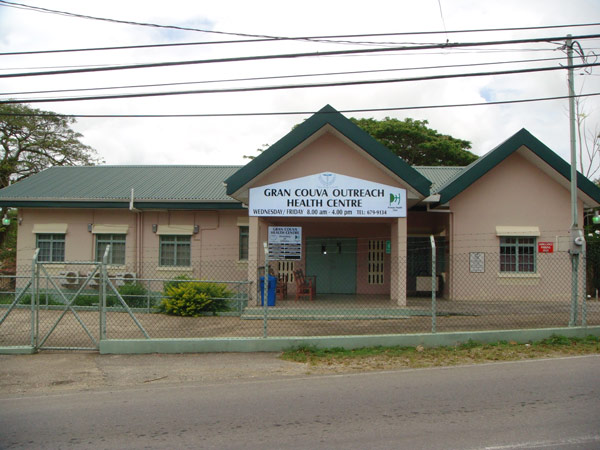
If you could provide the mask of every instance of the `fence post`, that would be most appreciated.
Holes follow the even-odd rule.
[[[437,306],[436,301],[437,281],[436,268],[436,247],[434,235],[430,235],[431,249],[431,259],[432,263],[431,270],[431,292],[432,303],[431,307],[432,313],[432,333],[436,333],[436,315],[437,311],[436,310]]]
[[[587,271],[586,248],[586,242],[582,247],[582,257],[583,283],[583,292],[582,307],[582,311],[581,326],[586,328],[587,324]]]
[[[100,340],[106,339],[106,298],[108,277],[107,270],[108,259],[111,246],[109,243],[106,248],[102,259],[101,266],[101,278],[102,280],[100,284],[101,293],[100,306]]]
[[[262,299],[263,307],[263,338],[267,338],[268,334],[268,286],[269,272],[268,249],[267,242],[264,242],[265,262],[265,267],[263,279],[263,295]]]
[[[571,310],[570,314],[569,327],[573,327],[577,325],[578,292],[579,274],[579,255],[572,252],[570,255],[572,271],[571,276]]]
[[[31,338],[30,342],[32,347],[37,347],[37,342],[36,342],[38,334],[39,320],[36,309],[36,293],[37,291],[36,286],[39,279],[39,274],[37,271],[39,248],[37,248],[34,253],[32,261],[32,272],[31,295]]]

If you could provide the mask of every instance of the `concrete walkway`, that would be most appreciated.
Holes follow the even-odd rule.
[[[32,355],[0,355],[0,398],[27,395],[47,395],[68,392],[113,388],[147,387],[151,384],[170,384],[216,382],[223,380],[246,380],[303,375],[307,373],[307,365],[280,360],[277,353],[222,353],[171,355],[100,355],[96,353],[54,352],[44,352]]]

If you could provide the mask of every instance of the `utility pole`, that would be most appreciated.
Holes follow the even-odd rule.
[[[569,113],[570,129],[571,170],[570,174],[572,224],[570,231],[570,250],[572,271],[571,284],[571,312],[569,326],[575,326],[577,319],[578,295],[578,278],[579,256],[582,250],[584,242],[583,233],[579,227],[578,220],[577,195],[576,144],[576,123],[574,97],[575,96],[573,72],[573,41],[568,33],[566,43],[568,62]]]

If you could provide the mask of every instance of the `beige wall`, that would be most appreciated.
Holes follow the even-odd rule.
[[[554,300],[570,298],[570,260],[563,247],[571,225],[570,192],[521,156],[515,153],[497,166],[456,197],[450,201],[452,251],[450,289],[451,298],[476,300],[513,299]],[[537,242],[554,242],[554,254],[537,254],[537,274],[508,274],[499,272],[499,238],[496,234],[496,226],[535,226],[541,230]],[[485,273],[470,273],[469,252],[485,252]],[[579,201],[580,220],[583,220],[582,205]]]
[[[32,232],[35,224],[67,223],[67,231],[65,238],[65,260],[70,261],[93,261],[95,257],[95,243],[94,234],[88,231],[88,224],[97,225],[128,225],[126,241],[126,266],[112,266],[109,270],[110,274],[121,272],[134,272],[141,278],[170,278],[175,275],[186,274],[198,278],[232,280],[245,279],[247,272],[247,261],[238,261],[239,253],[239,238],[238,217],[247,220],[246,211],[165,211],[133,213],[128,210],[82,209],[30,209],[24,208],[19,210],[19,224],[17,245],[18,275],[28,275],[31,270],[31,261],[36,245],[36,235]],[[159,235],[153,232],[153,224],[160,225],[199,225],[199,233],[191,235],[192,268],[167,268],[159,267]],[[54,270],[61,270],[60,264]]]

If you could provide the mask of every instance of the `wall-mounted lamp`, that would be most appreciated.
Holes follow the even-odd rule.
[[[157,232],[158,225],[156,224],[152,224],[152,232],[155,233]]]
[[[595,224],[600,224],[600,211],[598,210],[596,210],[594,216],[592,218],[592,223]]]
[[[93,225],[92,223],[88,223],[87,228],[88,232],[92,232],[93,230]]]
[[[328,254],[327,253],[327,249],[325,244],[322,244],[321,247],[321,253],[324,255]]]
[[[11,221],[6,214],[5,214],[3,218],[2,219],[2,225],[6,226],[10,225]]]
[[[199,232],[199,225],[194,225],[193,232],[194,234],[198,234]]]

